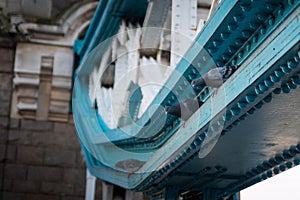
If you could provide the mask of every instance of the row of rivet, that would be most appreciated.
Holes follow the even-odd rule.
[[[284,171],[300,164],[300,159],[296,158],[292,161],[292,160],[284,162],[282,158],[278,160],[278,154],[276,159],[276,156],[268,161],[265,161],[260,165],[250,171],[246,173],[246,179],[244,183],[240,184],[237,186],[231,186],[229,191],[224,192],[221,196],[223,195],[227,195],[232,194],[245,188],[272,177]],[[280,163],[279,160],[280,160],[282,161]],[[275,160],[276,160],[278,161],[274,161]],[[274,169],[269,169],[272,168]]]
[[[271,80],[271,75],[275,75],[279,78],[281,78],[287,73],[292,71],[290,70],[286,70],[286,73],[283,74],[280,70],[275,70],[272,74],[261,83],[255,88],[258,89],[259,87],[260,92],[255,92],[255,95],[253,91],[248,93],[245,98],[238,102],[242,102],[243,104],[247,104],[253,102],[254,102],[258,94],[262,94],[268,90],[272,85],[268,84],[269,85],[265,84],[266,80]],[[196,149],[206,137],[207,130],[206,130],[197,137],[190,145],[190,146],[185,149],[183,154],[181,155],[183,156],[187,156],[191,151]],[[238,104],[234,106],[233,105],[231,109],[227,111],[226,111],[225,115],[222,116],[223,120],[230,121],[233,115],[234,116],[238,116],[240,113],[241,108],[240,108]],[[253,114],[256,109],[260,109],[264,103],[268,103],[271,101],[272,97],[272,93],[269,93],[264,99],[255,105],[255,109],[250,109],[248,113]],[[238,119],[234,121],[232,125],[229,126],[230,129],[239,124],[240,120],[244,120],[245,119],[247,115],[245,114]],[[300,84],[300,80],[299,76],[295,76],[291,78],[291,81]],[[298,55],[293,57],[296,62],[300,60],[300,52],[299,50]],[[283,159],[279,156],[276,156],[275,159],[276,162],[282,162]],[[264,168],[260,166],[258,166],[258,168],[253,172],[261,172]],[[287,66],[293,66],[293,70],[294,69],[299,65],[291,65],[287,64]],[[165,169],[167,172],[170,166],[172,165],[168,164],[169,167]],[[176,166],[176,161],[174,161],[174,165],[171,167]],[[225,130],[228,131],[228,128]],[[282,69],[282,67],[279,68]],[[290,62],[292,61],[287,61]],[[184,158],[180,159],[181,160]]]
[[[258,94],[262,94],[268,90],[269,88],[273,86],[275,82],[279,82],[282,77],[286,74],[289,73],[298,66],[296,62],[298,62],[299,64],[300,58],[300,52],[299,50],[298,55],[299,56],[295,55],[294,60],[289,61],[286,66],[284,65],[279,69],[269,76],[264,82],[259,84],[255,89],[255,92],[258,96]],[[230,110],[231,112],[231,116],[227,111],[226,114],[223,118],[227,121],[229,119],[231,119],[232,115],[238,116],[240,112],[240,109],[245,107],[247,103],[254,102],[256,97],[257,96],[253,94],[254,93],[246,95],[245,100],[247,101],[242,100],[238,103],[237,107],[234,107]],[[200,136],[195,139],[191,144],[184,152],[181,156],[185,156],[188,154],[198,146],[200,146],[201,142],[202,141],[203,141],[206,135],[204,134],[200,134]],[[287,82],[287,88],[291,89],[295,89],[296,87],[294,85],[300,84],[300,80],[299,76],[298,76],[291,78],[291,82]],[[261,108],[264,102],[267,103],[271,101],[272,97],[271,93],[254,107],[258,108],[257,109]],[[252,41],[257,43],[258,38],[255,36]],[[173,161],[174,165],[167,165],[171,167],[175,166],[176,161]],[[235,120],[235,125],[238,125],[239,120]],[[275,19],[273,17],[271,20],[272,23],[269,22],[270,24],[274,24],[273,20]],[[260,32],[265,35],[264,27],[263,26],[263,31]],[[249,109],[252,110],[248,113],[252,115],[254,110],[253,110]],[[241,120],[245,119],[246,115],[243,115]],[[257,169],[261,170],[263,169],[260,165]],[[270,172],[263,176],[270,176]],[[280,157],[277,157],[277,161],[279,159],[280,162]],[[178,159],[183,160],[180,157],[176,159]],[[282,9],[281,12],[283,12]],[[277,94],[276,91],[275,94]]]
[[[157,173],[160,175],[155,178],[159,178],[170,169],[175,167],[177,163],[178,163],[184,159],[184,157],[188,156],[191,152],[201,145],[202,141],[205,139],[207,131],[207,130],[203,132],[191,143],[191,145],[185,149],[182,153],[161,170],[161,173]],[[252,174],[256,174],[261,172],[266,169],[267,169],[267,166],[271,166],[275,164],[281,163],[284,159],[280,156],[276,155],[274,159],[270,159],[270,160],[266,165],[266,161],[263,165],[264,166],[259,166],[255,169],[253,169]],[[265,97],[262,101],[255,105],[256,110],[252,108],[247,112],[252,115],[254,111],[261,108],[264,102],[267,103],[271,101],[272,97],[271,93]],[[230,125],[228,129],[227,127],[222,133],[223,136],[224,134],[223,132],[227,132],[233,127],[238,125],[240,121],[245,119],[247,115],[248,114],[244,114],[238,119],[234,121],[232,125]],[[233,114],[235,115],[239,112],[235,111],[230,110],[232,111],[227,111],[225,115],[222,116],[224,120],[228,121],[231,119]],[[288,154],[284,150],[285,154],[285,159],[287,155],[290,155],[289,158],[291,158],[293,154],[294,156],[295,150],[291,148]],[[298,84],[300,84],[300,80],[299,76],[294,76],[291,80],[296,80]],[[296,150],[299,154],[300,150],[300,144],[298,144]],[[237,110],[236,108],[232,110]]]
[[[232,59],[231,63],[232,65],[236,65],[238,59],[242,59],[247,55],[243,52],[249,52],[251,48],[251,45],[253,46],[260,41],[258,41],[258,35],[254,35],[252,38],[252,44],[249,42],[245,45],[244,49],[240,50],[237,54],[237,58]],[[228,58],[229,60],[231,54],[235,52],[234,49],[236,49],[232,46],[229,46],[228,49],[229,54],[225,53],[221,56],[224,61],[228,61]],[[221,41],[215,39],[212,43],[215,48],[212,51],[212,48],[208,48],[208,52],[211,53],[215,53],[217,45],[220,45]],[[248,39],[251,35],[251,31],[245,30],[241,32],[243,37],[244,38]],[[264,21],[268,16],[264,14],[258,14],[257,18],[261,21]],[[240,23],[243,18],[244,20],[243,15],[236,15],[233,17],[234,21],[240,20],[239,21]],[[262,35],[265,35],[267,30],[266,30],[265,26],[261,26],[259,33]],[[274,16],[270,16],[269,22],[268,23],[272,26],[274,25],[275,21],[275,20]],[[243,44],[243,42],[240,38],[236,40],[238,46]],[[229,35],[229,32],[228,34],[224,33],[221,33],[221,37],[223,40],[222,36],[224,37]],[[255,26],[253,21],[252,24],[253,28],[258,26],[257,25],[256,23]],[[210,93],[206,91],[202,91],[208,94]],[[204,99],[206,95],[203,95],[202,99]],[[233,24],[230,24],[230,26],[228,27],[233,26]],[[222,64],[217,64],[218,66]],[[240,6],[243,7],[243,5]],[[264,85],[260,86],[263,87],[263,86]]]
[[[257,94],[261,94],[263,93],[271,86],[269,81],[276,82],[278,82],[280,78],[285,74],[283,73],[288,73],[291,71],[285,67],[281,67],[281,70],[274,71],[274,74],[271,75],[268,80],[260,84],[259,85],[257,89],[256,87],[255,93]],[[201,144],[202,143],[197,142],[193,142],[192,147],[188,147],[176,160],[181,160],[191,152],[195,145],[197,146]],[[238,115],[240,110],[239,106],[235,107],[231,110],[231,115]],[[170,169],[172,168],[170,164],[160,170],[160,171],[165,173],[166,172]],[[252,42],[256,43],[257,41],[258,43],[258,38],[256,35],[252,38]],[[203,140],[205,138],[205,134],[201,134],[199,137],[199,140]],[[229,120],[232,116],[231,117],[228,113],[225,117],[226,121],[230,121]],[[247,98],[250,103],[252,98],[253,100],[253,94],[252,94]],[[255,110],[256,109],[251,109],[247,112],[252,115]],[[295,57],[295,61],[299,61],[300,52],[299,52],[297,57]],[[261,108],[263,102],[260,102],[257,106],[256,108]],[[207,60],[204,55],[202,60],[206,61]],[[222,33],[223,37],[225,37],[227,33]],[[269,95],[268,99],[271,99],[271,96]],[[161,176],[160,175],[156,178],[160,178]],[[259,16],[257,17],[263,19],[261,18],[263,17]],[[240,102],[244,103],[244,100]],[[243,115],[243,118],[245,118],[245,115]],[[161,174],[162,176],[162,173],[158,173],[156,174]],[[290,66],[295,66],[293,65],[287,65]],[[296,80],[298,81],[299,76]],[[234,17],[237,19],[237,16]],[[171,165],[174,166],[177,164],[173,165],[175,164]],[[149,185],[151,181],[149,181]],[[284,10],[280,11],[283,12],[283,11]],[[272,20],[274,20],[273,17]],[[235,64],[237,63],[232,63]]]
[[[223,115],[223,120],[227,121],[231,121],[232,116],[236,116],[240,113],[240,109],[245,107],[246,103],[254,102],[256,97],[253,93],[248,93],[245,98],[238,102],[237,106],[232,106],[232,108],[231,109],[226,111],[225,115]],[[281,71],[277,70],[267,78],[266,78],[264,82],[259,84],[255,91],[256,94],[262,94],[268,90],[269,88],[273,86],[274,85],[267,82],[271,80],[274,75],[280,79],[274,79],[272,80],[278,82],[284,75],[291,72],[293,70],[286,70],[286,69]],[[284,160],[289,159],[295,156],[295,152],[294,147],[288,151],[284,151],[283,154],[284,159],[280,156],[278,155],[273,159],[275,159],[275,163],[280,163]],[[272,97],[272,93],[269,93],[264,99],[255,105],[255,109],[250,109],[250,110],[249,114],[253,114],[253,113],[256,109],[260,109],[262,107],[263,103],[268,103],[271,101]],[[300,52],[299,50],[298,55],[294,56],[293,60],[288,61],[287,67],[288,66],[292,69],[296,69],[300,60]],[[290,89],[294,89],[297,87],[291,87],[289,83],[294,83],[292,84],[299,85],[300,83],[300,79],[299,75],[295,75],[297,76],[293,76],[289,82],[287,82],[287,87]],[[255,169],[253,169],[254,174],[255,173],[259,173],[263,171],[266,167],[271,165],[268,163],[267,165],[265,162],[263,166],[259,166]],[[241,118],[233,122],[233,126],[237,126],[238,125],[240,120],[244,120],[246,116],[246,114],[244,114]],[[295,150],[300,151],[300,144],[299,144]],[[270,176],[270,172],[268,173],[263,175],[263,177]],[[282,164],[281,169],[285,169]],[[283,69],[282,65],[280,69]],[[278,95],[278,92],[274,93]],[[192,145],[196,144],[194,142]],[[259,92],[257,92],[258,90],[259,88]],[[290,164],[286,165],[290,166]]]
[[[237,60],[241,60],[248,54],[245,54],[245,52],[249,52],[252,46],[252,49],[258,44],[259,40],[259,35],[264,36],[268,32],[270,32],[272,28],[275,24],[276,19],[277,19],[283,15],[284,11],[284,10],[281,4],[277,12],[269,16],[265,13],[258,13],[257,15],[257,19],[265,24],[260,27],[260,29],[255,36],[254,34],[252,37],[247,44],[248,45],[245,45],[243,49],[241,49],[239,53],[237,53],[236,57],[232,59],[231,64],[234,65],[239,61]],[[265,4],[265,6],[268,10],[273,11],[278,5],[277,5],[269,3]],[[253,22],[249,24],[249,26],[252,30],[256,28],[258,24],[254,22]],[[248,39],[251,35],[246,33],[248,32],[244,30],[243,36]],[[290,3],[290,5],[294,5],[292,4]],[[269,18],[267,21],[265,20]]]

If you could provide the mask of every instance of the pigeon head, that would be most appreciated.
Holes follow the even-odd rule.
[[[197,84],[197,80],[193,80],[191,83],[192,87],[195,87]]]
[[[196,79],[191,82],[192,87],[196,87],[199,86],[203,87],[207,84],[205,84],[205,80],[201,77],[197,79]]]
[[[178,103],[177,105],[171,106],[166,106],[165,109],[166,114],[169,114],[174,115],[178,117],[182,116],[181,115],[180,105]]]

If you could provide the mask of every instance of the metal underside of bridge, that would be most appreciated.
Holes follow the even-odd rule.
[[[74,49],[81,59],[80,65],[76,72],[73,96],[73,110],[76,127],[87,165],[92,174],[101,179],[125,188],[143,192],[153,199],[217,199],[236,198],[234,194],[245,188],[264,180],[300,164],[300,91],[299,87],[300,79],[300,0],[224,0],[219,3],[190,0],[189,1],[101,0],[83,41],[79,41]],[[239,66],[238,70],[217,89],[192,87],[191,82],[213,68],[228,65]],[[205,103],[199,107],[187,121],[164,112],[164,108],[185,99],[196,99]],[[212,14],[201,29],[196,16],[185,16],[180,13],[197,13],[197,7],[211,8]],[[192,24],[187,31],[190,43],[184,52],[176,52],[183,44],[177,33],[184,26],[186,21]],[[147,78],[156,82],[160,80],[158,89],[152,93],[144,87]],[[140,69],[144,60],[152,60],[159,66],[166,66],[163,71],[158,67]],[[162,45],[165,41],[169,41],[171,47]],[[172,61],[178,54],[180,58]],[[164,58],[165,52],[171,52]],[[190,21],[194,19],[196,23]]]

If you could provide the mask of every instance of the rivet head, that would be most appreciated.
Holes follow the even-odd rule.
[[[292,77],[293,84],[294,83],[298,85],[300,84],[300,77],[299,76],[296,76]]]
[[[277,88],[273,90],[273,93],[276,94],[280,94],[281,92],[281,88]]]
[[[293,58],[295,62],[300,63],[300,57],[296,56],[293,57]]]
[[[220,35],[223,40],[228,38],[229,37],[229,33],[225,32],[221,33]]]
[[[240,111],[241,110],[237,107],[233,108],[231,108],[231,111],[232,115],[236,115],[235,116],[239,115]]]
[[[266,32],[266,28],[264,27],[262,27],[260,31],[260,32],[263,36]]]
[[[279,174],[280,171],[279,168],[277,168],[277,167],[273,169],[274,174]]]
[[[273,174],[272,171],[268,170],[270,171],[267,171],[267,175],[269,178],[272,177]]]
[[[237,28],[237,25],[235,24],[230,24],[227,26],[228,30],[232,32],[233,31]]]
[[[283,8],[280,8],[278,11],[278,15],[281,15],[282,17],[283,13]]]
[[[243,12],[247,12],[251,10],[251,5],[252,4],[247,3],[243,4],[240,6]]]
[[[264,92],[260,90],[258,85],[255,89],[255,93],[258,94],[262,94]]]
[[[251,108],[251,109],[247,111],[247,113],[252,114],[254,114],[255,110],[255,108]]]
[[[297,63],[295,61],[291,60],[287,63],[287,65],[290,69],[294,69],[298,67]]]
[[[256,96],[251,94],[247,94],[245,98],[247,102],[254,102],[256,98]]]
[[[272,98],[272,95],[269,95],[267,96],[262,100],[266,103],[267,103],[271,102]]]
[[[232,65],[236,65],[237,64],[237,60],[235,59],[234,58],[231,62]]]
[[[258,36],[256,34],[254,37],[253,35],[252,42],[255,43],[258,41]]]
[[[300,163],[300,159],[295,159],[294,162],[295,165],[299,165]]]
[[[221,45],[221,41],[215,40],[213,42],[213,46],[215,47],[219,47]]]
[[[243,58],[243,52],[242,51],[238,53],[238,57],[241,58]]]
[[[268,77],[264,82],[264,84],[268,87],[272,87],[274,84]]]
[[[238,120],[234,121],[233,124],[234,126],[238,126],[240,123],[240,121]]]
[[[246,46],[246,51],[249,51],[251,47],[251,44],[249,42]]]
[[[274,17],[271,17],[268,22],[269,22],[269,25],[274,25],[275,21]]]
[[[264,83],[260,83],[258,86],[261,91],[264,92],[268,90],[268,88]]]
[[[274,71],[275,75],[280,78],[284,76],[284,71],[283,73],[282,69],[278,69]]]
[[[262,108],[263,104],[263,102],[261,101],[255,105],[255,108],[258,109]]]
[[[291,89],[296,89],[297,87],[297,85],[290,81],[288,83],[287,81],[287,86]]]
[[[286,84],[282,86],[282,92],[285,93],[289,93],[290,91],[290,89]]]
[[[282,172],[286,170],[286,169],[285,165],[280,165],[279,168],[281,172],[282,170]]]
[[[279,80],[281,79],[274,74],[272,74],[271,76],[270,74],[270,79],[273,83],[281,81]]]
[[[287,168],[292,168],[293,164],[291,162],[287,162],[286,165]]]
[[[237,104],[240,109],[241,107],[241,109],[246,107],[247,106],[247,102],[241,101],[240,100]]]
[[[234,15],[233,18],[234,22],[238,23],[242,21],[244,17],[241,15]]]

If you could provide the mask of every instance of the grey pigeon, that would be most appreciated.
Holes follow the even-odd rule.
[[[200,86],[203,87],[207,86],[210,87],[217,88],[221,86],[225,80],[231,76],[238,68],[240,66],[225,66],[221,67],[217,67],[210,70],[202,76],[200,78],[196,79],[191,82],[192,87]]]
[[[190,118],[190,116],[204,103],[202,102],[199,103],[196,99],[186,99],[184,100],[179,102],[174,105],[170,106],[166,106],[165,108],[165,112],[168,114],[170,114],[178,117],[184,120],[185,121]]]

